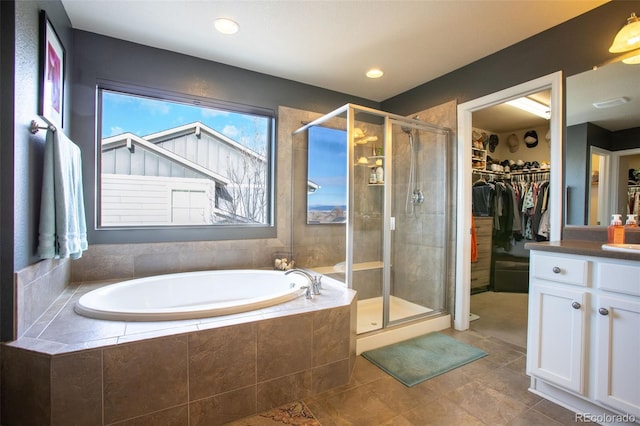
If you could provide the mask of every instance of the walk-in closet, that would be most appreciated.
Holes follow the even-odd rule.
[[[474,305],[478,307],[494,304],[496,310],[526,309],[529,280],[529,253],[523,246],[528,242],[548,241],[549,237],[549,216],[550,200],[549,195],[551,140],[548,114],[549,92],[545,91],[522,98],[542,108],[539,116],[506,103],[474,112],[472,116],[472,206],[471,283],[471,327],[488,325],[474,311]],[[508,329],[507,321],[501,321],[505,324],[492,323],[491,327]],[[525,342],[513,341],[522,346],[526,346]]]

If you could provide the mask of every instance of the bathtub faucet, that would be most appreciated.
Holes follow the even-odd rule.
[[[309,280],[309,285],[305,288],[307,288],[307,295],[306,293],[307,298],[311,298],[311,293],[314,295],[319,295],[321,287],[321,276],[314,276],[303,270],[299,269],[290,269],[285,272],[285,275],[288,275],[292,273],[296,273],[300,274],[304,276]]]

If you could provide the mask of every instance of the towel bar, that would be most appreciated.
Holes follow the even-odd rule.
[[[57,130],[56,129],[53,125],[41,126],[34,120],[32,120],[30,124],[30,133],[35,134],[41,129],[47,129],[55,132]]]

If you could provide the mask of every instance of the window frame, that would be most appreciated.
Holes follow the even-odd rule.
[[[275,179],[276,161],[276,134],[277,116],[273,109],[236,103],[129,84],[100,80],[96,85],[95,138],[94,142],[95,156],[95,175],[93,180],[94,198],[93,231],[99,233],[100,243],[128,243],[217,240],[276,238],[276,197],[277,191]],[[102,173],[101,154],[102,124],[102,94],[104,90],[129,95],[210,108],[223,111],[257,116],[268,119],[268,136],[266,157],[268,161],[267,168],[267,221],[262,224],[221,224],[161,225],[107,226],[100,225],[101,209],[101,177]]]

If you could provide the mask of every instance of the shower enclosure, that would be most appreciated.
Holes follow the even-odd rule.
[[[352,104],[348,104],[302,126],[293,133],[293,167],[292,171],[293,211],[292,246],[299,266],[332,276],[358,292],[357,332],[359,336],[447,314],[448,258],[452,223],[450,209],[451,181],[449,168],[450,130],[425,123],[417,118],[408,118]]]

